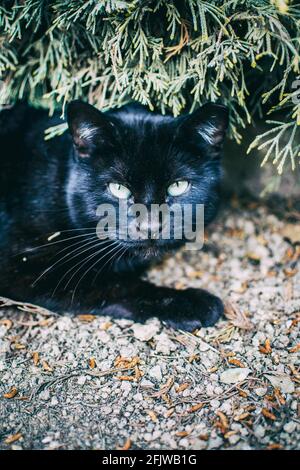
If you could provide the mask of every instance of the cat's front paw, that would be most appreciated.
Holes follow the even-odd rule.
[[[204,290],[190,288],[183,291],[177,292],[167,316],[169,318],[164,319],[166,323],[174,328],[188,331],[192,331],[204,327],[213,326],[224,313],[224,307],[222,301],[217,297]]]

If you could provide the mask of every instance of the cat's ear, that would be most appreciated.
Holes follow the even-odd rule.
[[[113,124],[104,114],[92,106],[79,100],[74,100],[67,106],[67,121],[75,149],[77,155],[82,158],[87,158],[91,156],[96,147],[107,140],[110,141],[112,138]]]
[[[227,107],[213,103],[207,103],[184,119],[183,125],[181,126],[187,137],[189,136],[196,144],[197,141],[203,142],[211,146],[220,146],[223,142],[229,122],[229,112]]]

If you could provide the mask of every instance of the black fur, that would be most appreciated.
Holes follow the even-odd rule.
[[[90,105],[75,100],[69,105],[67,115],[70,132],[50,140],[44,141],[44,129],[62,122],[58,117],[49,118],[46,112],[21,104],[0,113],[0,244],[2,260],[0,275],[0,295],[18,300],[33,302],[52,309],[77,313],[96,313],[129,318],[142,322],[154,315],[171,325],[189,330],[214,324],[223,311],[222,301],[205,291],[193,289],[182,291],[155,286],[139,279],[140,274],[152,263],[158,261],[181,246],[183,242],[176,240],[150,240],[131,242],[119,241],[118,252],[114,251],[114,241],[100,241],[93,230],[98,221],[95,210],[100,203],[118,204],[108,189],[108,183],[115,182],[126,185],[132,192],[135,202],[144,204],[174,202],[166,193],[167,186],[177,180],[188,180],[192,185],[190,191],[175,200],[180,203],[205,204],[205,224],[209,223],[214,217],[218,207],[221,172],[221,148],[228,121],[227,110],[223,106],[208,104],[191,115],[175,118],[153,114],[139,106],[133,105],[102,114]],[[49,242],[48,237],[56,231],[62,234]],[[101,249],[101,254],[92,256]]]

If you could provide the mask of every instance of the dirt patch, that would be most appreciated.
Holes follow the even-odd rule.
[[[194,335],[168,329],[154,318],[146,327],[128,321],[85,315],[75,318],[22,307],[7,306],[0,309],[0,448],[69,449],[108,449],[123,448],[166,449],[246,449],[275,448],[298,449],[300,441],[300,425],[297,387],[300,381],[299,366],[300,275],[297,264],[300,256],[299,244],[293,236],[299,229],[298,225],[278,219],[264,207],[253,205],[242,208],[236,205],[225,211],[210,229],[205,249],[200,252],[182,252],[148,274],[153,282],[178,287],[205,287],[226,300],[226,318],[214,327],[203,329]]]

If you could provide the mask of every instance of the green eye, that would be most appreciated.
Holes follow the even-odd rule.
[[[129,189],[123,185],[122,184],[114,183],[110,183],[109,185],[109,189],[112,194],[116,197],[120,199],[128,199],[131,195],[131,193]]]
[[[169,195],[174,197],[179,196],[183,194],[189,189],[190,185],[188,181],[184,180],[180,181],[178,181],[170,185],[167,189],[167,191]]]

